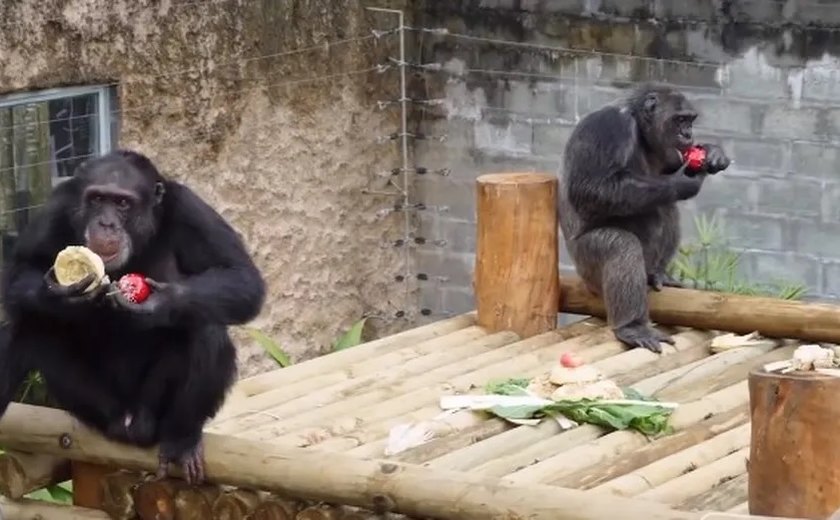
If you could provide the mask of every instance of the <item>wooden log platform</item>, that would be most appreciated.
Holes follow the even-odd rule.
[[[191,489],[179,484],[147,482],[126,472],[107,476],[100,492],[112,518],[227,518],[364,519],[375,513],[394,512],[421,518],[470,520],[520,517],[534,520],[623,518],[629,520],[686,520],[746,518],[748,495],[751,416],[748,376],[758,366],[789,358],[799,341],[775,339],[715,352],[709,343],[724,331],[750,332],[757,329],[769,337],[840,342],[840,308],[667,288],[651,297],[651,315],[659,329],[676,339],[659,354],[619,344],[603,318],[603,304],[573,279],[558,280],[558,290],[545,290],[546,280],[553,284],[557,274],[549,265],[546,276],[535,276],[536,258],[553,258],[544,245],[552,242],[551,234],[524,224],[551,213],[544,202],[554,197],[555,184],[540,177],[511,175],[508,181],[522,184],[522,202],[499,177],[483,178],[482,204],[517,208],[495,226],[482,226],[483,233],[513,233],[508,241],[484,237],[482,256],[496,258],[483,264],[476,292],[486,303],[477,310],[239,381],[227,403],[205,430],[207,472],[211,482],[240,488]],[[556,420],[521,426],[471,411],[441,412],[441,396],[482,392],[488,382],[501,378],[530,377],[548,372],[564,352],[573,352],[622,386],[680,405],[671,417],[673,432],[653,440],[633,430],[613,431],[585,423],[564,431]],[[132,470],[153,470],[157,465],[156,452],[111,444],[59,411],[13,404],[0,422],[0,444],[5,448]],[[515,258],[490,250],[490,244],[516,244],[529,259],[527,268],[515,268]],[[584,315],[580,321],[559,328],[545,318],[555,310]],[[504,293],[517,309],[503,308]],[[525,243],[538,235],[544,246]],[[6,501],[12,509],[32,505]],[[488,290],[497,284],[505,293]]]

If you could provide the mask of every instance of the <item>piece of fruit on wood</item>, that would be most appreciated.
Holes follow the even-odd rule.
[[[65,287],[78,282],[90,275],[94,274],[94,281],[86,288],[85,292],[91,291],[101,284],[108,282],[103,261],[96,253],[84,246],[68,246],[58,253],[54,262],[53,268],[57,282]]]

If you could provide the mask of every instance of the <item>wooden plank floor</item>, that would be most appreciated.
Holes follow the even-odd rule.
[[[342,452],[363,458],[386,458],[509,479],[518,482],[536,482],[642,498],[689,510],[745,511],[747,496],[746,461],[749,451],[748,372],[757,365],[790,357],[796,344],[791,342],[759,347],[742,347],[713,355],[708,345],[717,332],[661,328],[674,335],[677,344],[658,355],[641,349],[629,350],[616,341],[603,321],[593,318],[523,341],[511,332],[489,334],[476,325],[473,312],[241,381],[226,406],[206,430],[288,446],[299,446],[325,453]],[[564,351],[574,351],[621,385],[628,385],[645,394],[681,404],[670,420],[676,432],[652,441],[634,431],[611,432],[586,424],[563,432],[555,422],[545,421],[538,426],[517,426],[468,411],[440,415],[439,396],[457,393],[479,393],[489,379],[533,375],[546,372]],[[388,457],[385,452],[389,431],[396,425],[433,420],[435,438],[425,444]]]

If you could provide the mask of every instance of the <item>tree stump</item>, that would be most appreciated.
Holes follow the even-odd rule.
[[[558,257],[558,234],[556,210],[557,180],[553,175],[533,173],[502,173],[479,176],[477,180],[477,238],[474,283],[478,324],[492,332],[507,330],[514,332],[525,338],[555,329],[559,306]]]
[[[787,374],[768,373],[759,367],[750,373],[749,384],[751,419],[751,447],[749,463],[749,512],[754,515],[825,519],[840,508],[840,445],[837,441],[840,424],[840,378],[813,372],[795,372]]]

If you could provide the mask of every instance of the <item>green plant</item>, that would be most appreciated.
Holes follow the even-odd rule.
[[[741,254],[728,248],[725,238],[724,223],[715,216],[708,218],[704,214],[694,219],[697,236],[697,241],[685,243],[680,246],[676,257],[669,267],[669,275],[689,287],[705,290],[750,295],[767,295],[789,300],[801,298],[808,290],[804,285],[788,282],[775,282],[760,284],[752,284],[736,278],[741,258]]]
[[[254,328],[247,327],[243,329],[256,342],[282,367],[290,366],[292,362],[289,356],[276,341],[263,332]],[[335,340],[331,345],[332,351],[338,351],[353,347],[363,342],[362,336],[368,317],[364,317],[357,321],[344,333]]]
[[[259,330],[254,328],[246,327],[245,331],[282,367],[286,367],[292,364],[291,360],[287,353],[271,338],[266,334]]]

